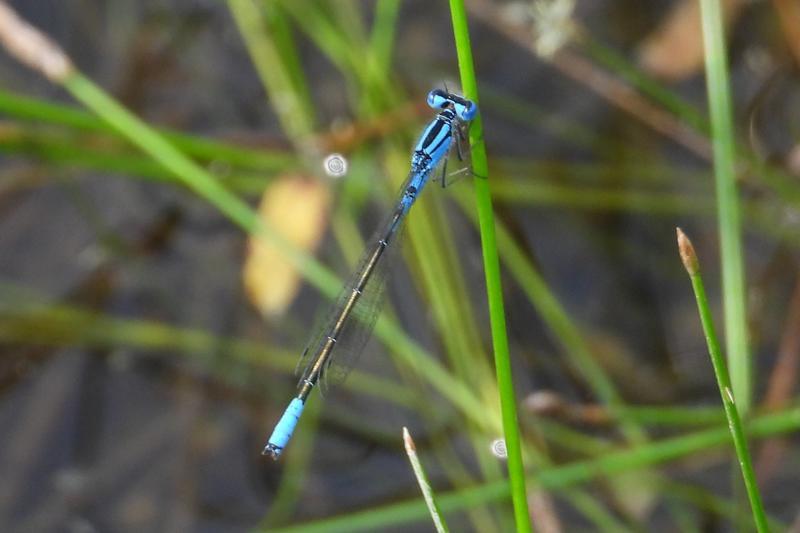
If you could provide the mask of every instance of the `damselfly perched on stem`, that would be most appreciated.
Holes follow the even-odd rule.
[[[352,361],[363,348],[377,318],[383,288],[387,250],[394,245],[405,217],[419,194],[440,165],[443,169],[442,184],[446,176],[446,161],[451,150],[456,149],[460,158],[468,124],[477,114],[477,104],[452,93],[437,89],[430,92],[427,101],[430,107],[442,110],[423,132],[415,147],[411,160],[411,169],[390,214],[366,249],[353,276],[344,287],[323,327],[316,331],[303,353],[298,368],[303,368],[296,395],[277,424],[262,453],[277,459],[290,439],[307,399],[313,388],[329,375],[333,361],[350,353]],[[347,365],[338,366],[345,369]]]

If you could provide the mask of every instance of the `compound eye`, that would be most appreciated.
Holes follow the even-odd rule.
[[[444,109],[450,102],[449,98],[448,98],[446,93],[440,89],[435,89],[430,91],[427,98],[427,102],[430,107],[434,109]]]
[[[473,102],[467,101],[466,105],[457,105],[457,113],[459,117],[462,121],[469,121],[473,120],[476,115],[478,110],[478,106]]]

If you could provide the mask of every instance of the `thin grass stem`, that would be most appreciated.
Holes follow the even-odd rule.
[[[678,244],[681,258],[690,277],[711,359],[734,444],[756,526],[759,532],[769,531],[766,516],[757,483],[738,407],[734,399],[736,395],[731,386],[731,381],[715,330],[696,254],[690,241],[681,230],[677,228]]]
[[[516,526],[519,533],[532,531],[527,499],[524,468],[508,344],[503,297],[500,274],[500,263],[496,243],[493,211],[488,176],[488,164],[483,135],[482,118],[479,113],[470,127],[470,139],[473,170],[476,177],[474,184],[482,247],[494,355],[507,454],[508,468]],[[462,86],[465,97],[479,103],[476,77],[472,56],[466,12],[463,0],[450,0],[450,7]]]
[[[742,235],[740,210],[736,182],[736,160],[731,98],[721,3],[717,0],[700,0],[708,99],[711,117],[717,210],[721,252],[724,318],[724,329],[733,391],[741,412],[746,415],[752,403],[752,376],[747,334],[745,272],[742,248]]]
[[[431,487],[424,469],[417,454],[415,445],[411,436],[407,428],[403,426],[403,434],[404,446],[415,476],[422,492],[424,500],[429,511],[437,533],[445,533],[449,530],[438,508],[433,491]]]

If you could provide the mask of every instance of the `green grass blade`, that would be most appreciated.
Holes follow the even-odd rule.
[[[216,161],[249,169],[274,172],[286,169],[296,160],[296,156],[284,151],[258,149],[254,149],[161,128],[157,129],[158,133],[168,140],[183,152],[205,162]],[[0,110],[3,114],[23,120],[63,126],[80,131],[105,133],[124,138],[122,134],[101,118],[71,106],[49,102],[17,94],[0,89]]]
[[[470,139],[473,170],[476,176],[474,183],[483,255],[494,354],[507,454],[509,476],[517,531],[526,532],[532,531],[526,493],[525,476],[508,344],[500,272],[500,266],[495,236],[494,220],[488,176],[488,164],[483,136],[482,118],[480,112],[470,127]],[[465,97],[479,103],[478,93],[465,8],[463,0],[450,0],[450,7],[462,86]]]
[[[50,302],[40,293],[0,281],[0,342],[56,347],[73,346],[104,349],[124,346],[146,351],[172,351],[203,360],[213,353],[223,352],[233,361],[291,375],[295,369],[297,357],[294,353],[267,347],[259,342],[213,335],[202,330],[174,326],[149,320],[119,318],[80,307]],[[415,406],[413,395],[405,388],[395,382],[354,369],[343,387],[408,408]]]
[[[267,6],[263,11],[253,0],[228,0],[228,5],[246,45],[258,74],[269,95],[272,106],[281,123],[282,128],[301,154],[311,151],[310,138],[314,128],[314,117],[310,114],[313,107],[308,105],[306,85],[302,79],[302,72],[294,59],[295,55],[285,22],[276,5]],[[267,31],[268,24],[278,29],[275,35]],[[289,53],[280,47],[291,49]]]
[[[595,39],[586,32],[582,32],[579,43],[586,52],[588,56],[623,78],[635,88],[703,135],[709,135],[709,125],[705,116],[672,91],[648,76],[612,48]]]
[[[593,525],[592,530],[608,533],[634,533],[631,528],[621,522],[618,516],[604,506],[602,501],[595,496],[588,492],[579,492],[574,489],[566,489],[562,492],[570,500],[570,504],[584,516],[591,521]]]
[[[745,487],[751,506],[754,520],[759,532],[769,531],[766,517],[756,480],[738,408],[734,400],[735,395],[731,388],[731,382],[727,367],[720,348],[700,271],[697,257],[691,243],[682,231],[677,229],[678,241],[681,258],[690,277],[714,370],[742,474],[744,479]]]
[[[626,449],[615,451],[594,459],[575,462],[560,466],[542,468],[531,481],[544,489],[562,489],[594,480],[601,476],[621,473],[674,460],[730,444],[731,437],[729,429],[723,425],[714,428],[643,445],[635,449]],[[366,531],[415,522],[427,517],[427,508],[421,500],[415,499],[321,520],[282,528],[267,530],[273,533],[328,533]],[[493,482],[482,485],[440,494],[437,499],[440,510],[446,514],[462,510],[476,505],[507,500],[510,494],[507,482]],[[782,412],[756,417],[749,424],[748,435],[752,437],[763,437],[794,432],[800,429],[800,407],[793,407]]]
[[[369,49],[373,51],[376,59],[376,70],[386,76],[389,75],[391,63],[400,4],[400,0],[378,0],[375,5],[375,19],[370,36],[370,42]]]
[[[735,524],[741,529],[737,531],[756,531],[755,526],[750,524],[747,510],[738,505],[736,501],[719,496],[708,490],[692,484],[676,482],[671,480],[660,482],[660,486],[668,500],[679,500],[691,504],[692,508],[707,510]],[[788,526],[773,518],[769,518],[770,531],[788,531]]]
[[[726,49],[720,0],[700,0],[705,56],[708,98],[711,118],[718,220],[721,252],[725,337],[733,389],[740,411],[746,415],[752,403],[752,386],[751,365],[748,343],[746,312],[745,275],[742,248],[741,226],[736,181],[735,143]]]
[[[327,294],[335,294],[340,284],[334,275],[303,252],[297,249],[266,225],[248,205],[222,185],[208,172],[193,162],[161,136],[115,101],[86,77],[75,71],[63,81],[64,87],[77,99],[100,116],[170,172],[180,182],[216,207],[223,213],[248,232],[268,237],[272,242],[306,277]]]
[[[288,75],[292,82],[294,90],[297,94],[298,102],[302,107],[307,116],[305,118],[309,126],[315,122],[313,112],[316,108],[302,64],[301,58],[295,42],[291,26],[280,2],[276,0],[261,0],[261,11],[264,17],[265,25],[264,31],[270,34],[281,61],[281,67]]]

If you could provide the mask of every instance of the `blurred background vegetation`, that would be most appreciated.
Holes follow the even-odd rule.
[[[312,401],[284,458],[274,463],[258,454],[295,388],[295,359],[406,175],[414,139],[432,115],[423,98],[432,87],[458,88],[458,70],[448,5],[414,0],[234,0],[107,1],[20,0],[8,3],[61,46],[79,70],[180,150],[163,160],[142,148],[150,135],[77,86],[52,84],[5,54],[0,55],[0,405],[0,526],[5,531],[427,531],[432,528],[402,446],[401,428],[407,425],[453,531],[510,531],[515,529],[509,501],[479,242],[470,177],[425,191],[409,218],[405,248],[393,271],[383,322],[344,386]],[[753,527],[692,294],[675,248],[675,226],[681,226],[695,241],[720,329],[723,323],[720,256],[699,5],[695,0],[503,2],[467,1],[489,163],[531,515],[537,531],[719,531]],[[800,341],[800,210],[800,10],[792,0],[725,0],[725,11],[747,290],[733,295],[746,305],[748,345],[733,366],[753,368],[741,389],[759,486],[774,530],[787,530],[797,519],[799,409],[794,404]],[[350,162],[344,178],[326,176],[322,160],[335,151]],[[174,177],[180,152],[201,166]],[[277,240],[252,237],[258,223],[285,237]]]

